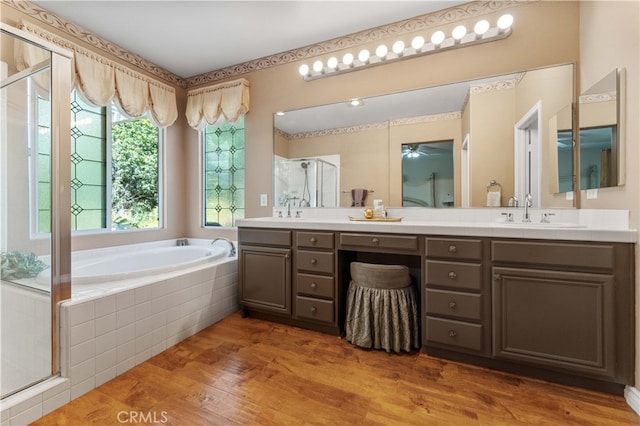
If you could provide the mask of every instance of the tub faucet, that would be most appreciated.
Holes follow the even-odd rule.
[[[218,241],[224,241],[228,243],[230,247],[230,250],[229,257],[234,257],[236,254],[236,250],[235,246],[232,241],[226,238],[222,237],[217,237],[219,238],[215,238],[211,243],[211,245],[213,245]]]

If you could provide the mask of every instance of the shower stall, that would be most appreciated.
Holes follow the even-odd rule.
[[[287,159],[280,157],[275,158],[275,181],[274,194],[276,207],[283,207],[288,201],[293,208],[304,207],[338,207],[339,166],[335,163],[340,159],[318,157],[295,159]]]
[[[70,297],[70,171],[69,162],[71,54],[55,45],[37,39],[30,34],[1,23],[0,56],[0,257],[0,379],[2,400],[59,373],[57,302]],[[46,284],[39,283],[35,277],[40,271],[51,267],[51,280]]]

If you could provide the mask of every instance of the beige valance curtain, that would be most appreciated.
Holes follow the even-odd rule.
[[[186,114],[187,120],[190,126],[196,129],[200,129],[207,124],[215,124],[222,115],[226,120],[234,122],[249,111],[250,98],[249,91],[250,84],[245,78],[215,85],[188,91]]]
[[[66,40],[58,37],[33,24],[23,21],[20,28],[61,46],[74,51],[73,69],[74,87],[78,88],[91,103],[100,106],[106,106],[110,101],[115,99],[126,114],[132,117],[138,117],[149,111],[152,118],[156,124],[162,127],[167,127],[174,123],[178,116],[175,89],[170,86],[151,78]],[[16,52],[16,63],[20,64],[26,68],[38,62],[38,53],[33,52],[28,47]]]

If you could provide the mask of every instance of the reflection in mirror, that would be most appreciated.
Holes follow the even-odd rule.
[[[556,116],[552,118],[550,125],[551,129],[556,129],[557,135],[557,151],[558,173],[558,193],[564,193],[573,191],[573,147],[572,114],[573,110],[572,105],[568,105],[560,110]],[[554,130],[550,130],[551,135]]]
[[[453,140],[447,141],[410,144],[402,144],[402,207],[452,207],[454,203],[454,192],[453,177],[454,173],[453,150]]]
[[[580,116],[579,120],[580,132],[580,189],[582,190],[622,185],[622,175],[619,166],[623,163],[621,145],[618,137],[620,133],[619,124],[620,117],[619,110],[619,70],[614,70],[580,96]]]
[[[453,173],[447,189],[436,187],[435,196],[427,191],[419,197],[410,197],[435,206],[478,207],[488,206],[487,183],[494,181],[500,183],[501,192],[489,205],[506,207],[509,199],[528,188],[536,191],[534,207],[572,207],[572,201],[553,196],[558,192],[558,152],[556,143],[557,129],[544,125],[565,106],[574,102],[573,65],[569,64],[515,73],[367,98],[357,107],[347,100],[333,104],[305,108],[274,115],[274,178],[274,200],[277,206],[282,199],[297,197],[300,202],[305,188],[285,187],[281,161],[320,158],[335,156],[339,161],[326,160],[336,166],[338,207],[352,206],[352,189],[365,189],[389,207],[408,206],[406,178],[403,153],[411,146],[422,147],[426,141],[449,141],[452,146]],[[525,142],[526,133],[535,137],[535,152],[529,152]],[[291,166],[304,179],[299,166]],[[435,183],[440,184],[440,176],[436,173]],[[531,184],[518,186],[519,181],[526,182]],[[315,201],[316,206],[328,204]]]
[[[283,207],[288,203],[293,207],[338,207],[338,186],[339,178],[338,171],[340,159],[337,155],[316,157],[287,159],[277,156],[274,161],[275,179],[275,196],[277,197],[276,206]]]

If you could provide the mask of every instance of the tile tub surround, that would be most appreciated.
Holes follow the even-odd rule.
[[[237,220],[237,225],[244,227],[259,227],[283,229],[306,229],[323,230],[444,235],[561,240],[620,242],[632,243],[637,242],[638,234],[637,230],[629,229],[629,210],[577,209],[530,209],[532,224],[522,224],[523,208],[504,208],[433,209],[415,208],[388,208],[388,217],[402,217],[402,222],[355,222],[349,220],[349,216],[363,217],[363,208],[335,208],[295,209],[301,211],[300,218],[279,218],[279,213],[284,210],[280,208],[273,209],[273,216],[269,217]],[[550,226],[544,226],[539,223],[543,213],[552,213]],[[513,213],[515,223],[506,224],[502,213]],[[566,227],[558,226],[565,223]]]
[[[80,286],[73,291],[72,299],[59,304],[60,323],[61,377],[55,389],[60,390],[61,383],[67,383],[65,389],[58,392],[49,390],[45,383],[35,386],[6,399],[1,403],[2,424],[26,424],[37,419],[122,373],[238,310],[237,258],[223,258],[217,262],[154,276],[109,283],[102,283]],[[211,240],[190,240],[190,244],[209,244]],[[135,248],[126,246],[106,250],[127,250]],[[89,256],[93,253],[77,252],[76,256]],[[170,244],[162,242],[134,246]]]

